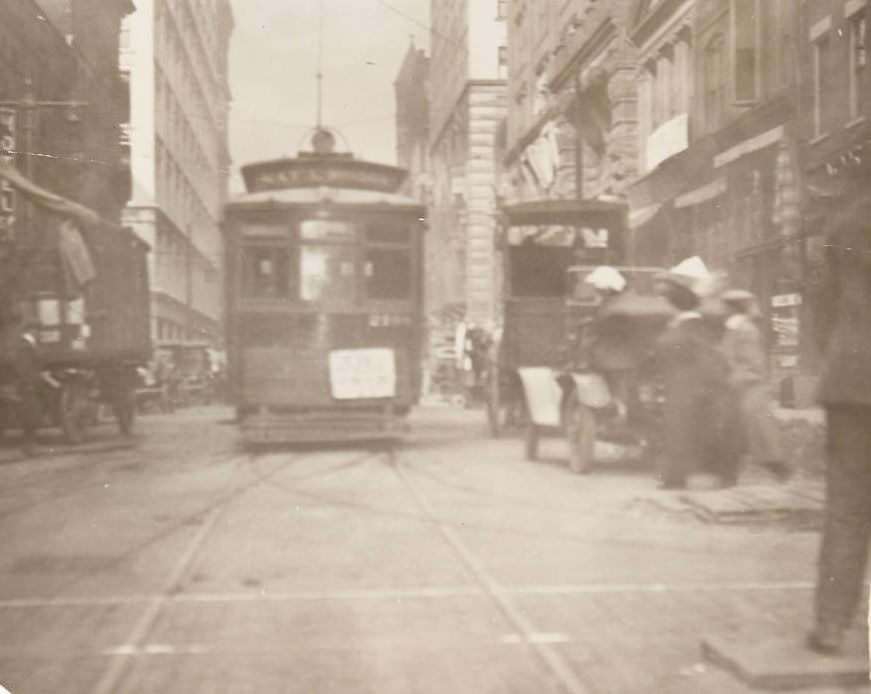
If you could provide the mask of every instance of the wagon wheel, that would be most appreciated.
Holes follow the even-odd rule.
[[[113,402],[113,406],[120,433],[125,436],[132,435],[135,423],[137,409],[136,404],[136,394],[135,390],[129,382],[123,381],[116,385],[116,390]]]
[[[71,444],[78,444],[83,442],[86,436],[87,429],[92,420],[92,412],[85,384],[77,380],[65,382],[62,388],[59,405],[59,416],[60,424],[67,442]]]
[[[597,425],[594,413],[591,409],[578,401],[576,395],[570,395],[564,413],[564,424],[569,451],[569,465],[571,470],[576,473],[588,473],[591,469],[594,458]]]
[[[487,387],[486,410],[490,435],[495,438],[500,436],[503,430],[503,425],[501,417],[502,403],[500,388],[500,374],[498,365],[496,361],[492,360],[489,365],[487,377]]]

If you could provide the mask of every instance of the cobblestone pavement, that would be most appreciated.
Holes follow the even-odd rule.
[[[239,448],[227,412],[216,407],[142,419],[143,433],[121,447],[108,429],[98,431],[89,448],[22,461],[11,450],[0,454],[0,683],[13,693],[115,694],[221,692],[535,693],[562,692],[747,692],[736,678],[703,660],[699,640],[710,632],[730,633],[748,626],[801,633],[808,623],[817,533],[765,523],[750,526],[698,523],[633,502],[654,488],[648,473],[622,466],[579,478],[568,471],[562,441],[544,440],[539,463],[524,463],[520,440],[487,440],[480,412],[431,407],[417,411],[413,438],[394,452],[356,447],[248,453]]]

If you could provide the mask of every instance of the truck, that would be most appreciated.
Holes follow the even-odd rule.
[[[68,443],[80,443],[85,437],[89,426],[97,422],[101,403],[113,409],[120,431],[126,435],[132,433],[136,414],[135,397],[139,376],[137,369],[147,363],[151,356],[148,267],[148,245],[131,230],[109,222],[76,203],[50,193],[23,178],[13,167],[0,167],[0,178],[10,183],[32,207],[30,233],[0,248],[0,275],[3,309],[0,313],[0,431],[17,426],[15,350],[24,333],[34,340],[42,374],[37,386],[43,425],[61,427]]]

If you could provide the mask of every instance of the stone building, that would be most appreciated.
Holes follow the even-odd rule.
[[[505,113],[504,80],[506,3],[495,0],[433,0],[431,8],[430,112],[429,121],[432,194],[428,210],[430,226],[427,237],[428,287],[428,306],[431,314],[447,312],[479,325],[491,325],[495,315],[496,271],[494,233],[496,227],[494,153],[496,131]]]
[[[429,60],[423,49],[416,48],[413,37],[394,83],[396,111],[396,156],[398,165],[408,171],[408,177],[405,182],[403,192],[426,204],[429,196]]]
[[[138,10],[126,23],[120,64],[130,78],[131,116],[127,129],[133,178],[132,195],[125,211],[125,220],[152,248],[150,271],[152,291],[152,338],[157,342],[197,339],[217,343],[221,340],[223,244],[219,225],[228,190],[229,162],[227,130],[229,104],[228,57],[233,18],[229,0],[184,1],[138,0]]]
[[[634,3],[621,0],[569,0],[565,2],[536,2],[532,0],[517,0],[510,5],[508,64],[508,111],[505,148],[499,192],[507,202],[549,198],[596,198],[621,196],[637,169],[636,145],[637,129],[635,76],[637,51],[627,35],[627,26]]]
[[[711,268],[728,272],[732,283],[751,290],[758,296],[772,349],[776,380],[795,374],[799,365],[800,261],[796,242],[802,235],[799,160],[801,155],[802,71],[799,67],[804,4],[761,0],[696,0],[692,2],[642,2],[632,33],[645,58],[639,66],[641,101],[650,105],[640,113],[641,131],[651,133],[639,144],[643,173],[629,191],[636,252],[643,263],[667,264],[692,254],[700,255]],[[654,59],[645,57],[645,35],[668,37]],[[661,71],[664,84],[656,97]]]
[[[117,58],[122,17],[135,10],[131,0],[7,0],[0,10],[0,101],[7,105],[0,109],[0,128],[17,154],[15,164],[41,186],[90,207],[107,220],[118,222],[129,193],[129,172],[121,144],[120,124],[126,119],[127,106],[126,89],[119,72]],[[5,231],[29,244],[36,231],[45,227],[38,210],[30,210],[29,218],[5,184],[0,207],[0,227],[15,219]],[[78,108],[64,106],[62,102],[79,102]],[[33,108],[24,108],[27,99],[32,99]],[[41,155],[30,157],[28,150]]]

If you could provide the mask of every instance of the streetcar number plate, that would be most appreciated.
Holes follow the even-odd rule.
[[[370,349],[336,350],[329,353],[329,368],[332,396],[336,399],[387,398],[396,395],[396,374],[394,353],[392,349],[384,348],[368,348]]]

